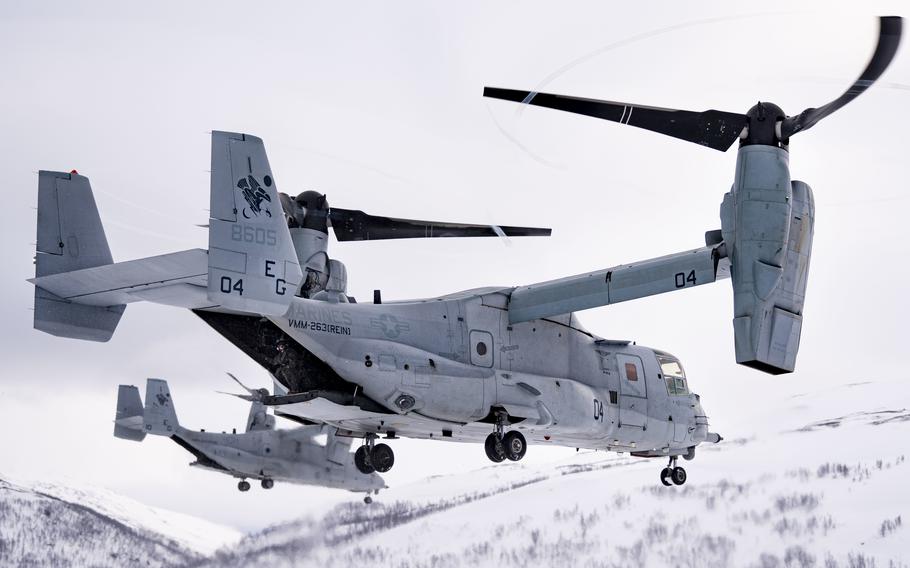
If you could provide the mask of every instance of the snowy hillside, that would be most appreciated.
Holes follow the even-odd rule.
[[[665,462],[599,452],[580,452],[558,462],[540,465],[498,464],[467,473],[437,476],[383,492],[372,505],[341,504],[327,513],[274,526],[241,539],[236,531],[185,516],[154,509],[106,492],[77,490],[61,485],[0,483],[0,565],[33,566],[182,566],[343,567],[359,565],[412,567],[511,566],[611,566],[908,567],[910,562],[910,492],[906,488],[910,462],[910,382],[869,382],[834,386],[824,391],[789,396],[748,394],[739,425],[715,425],[721,433],[736,432],[718,446],[700,447],[694,461],[682,462],[690,476],[685,487],[663,487],[657,477]]]
[[[564,462],[535,467],[502,464],[466,474],[437,477],[386,492],[371,506],[341,505],[323,517],[281,525],[244,538],[235,548],[220,551],[209,561],[211,566],[490,566],[823,566],[864,567],[910,566],[910,492],[905,488],[910,468],[910,385],[898,383],[859,383],[768,402],[765,416],[752,416],[754,408],[743,408],[744,423],[752,434],[700,449],[695,461],[683,463],[690,475],[684,487],[662,487],[657,478],[664,461],[585,451]],[[888,401],[886,405],[861,406],[857,401]]]
[[[72,567],[95,566],[181,566],[199,560],[222,545],[235,542],[240,536],[237,531],[188,516],[148,507],[129,499],[98,489],[75,489],[64,485],[44,483],[14,483],[0,479],[0,566],[37,566]]]

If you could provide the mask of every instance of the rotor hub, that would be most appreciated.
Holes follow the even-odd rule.
[[[740,147],[751,145],[766,145],[778,147],[785,147],[789,140],[781,140],[779,124],[787,117],[784,111],[778,106],[772,103],[764,102],[758,102],[745,114],[748,120],[744,135],[740,141]]]

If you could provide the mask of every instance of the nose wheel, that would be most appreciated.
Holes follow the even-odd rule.
[[[661,481],[664,486],[677,485],[683,485],[687,479],[687,475],[684,467],[676,466],[677,458],[678,457],[674,456],[670,458],[668,466],[661,471],[660,477]]]
[[[354,459],[355,465],[360,472],[364,474],[370,474],[374,472],[384,473],[389,471],[394,466],[394,453],[391,447],[383,443],[375,444],[376,434],[368,434],[365,438],[365,443],[355,451]]]
[[[246,492],[250,490],[251,486],[250,483],[245,480],[243,480],[238,483],[238,490],[242,492]]]

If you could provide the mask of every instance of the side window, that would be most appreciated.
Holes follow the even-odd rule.
[[[617,359],[620,371],[620,390],[619,392],[621,396],[628,396],[647,397],[647,383],[643,368],[641,359],[637,356],[618,354]]]
[[[494,351],[493,336],[489,332],[476,330],[470,331],[470,355],[472,364],[482,367],[492,367],[494,362]]]

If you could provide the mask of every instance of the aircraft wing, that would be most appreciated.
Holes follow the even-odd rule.
[[[515,288],[512,293],[508,310],[510,324],[562,314],[678,290],[712,282],[729,276],[729,264],[722,243],[634,263],[617,266],[594,272]]]
[[[202,248],[183,251],[130,261],[108,264],[31,278],[29,282],[63,300],[91,306],[113,306],[144,300],[193,309],[210,307],[214,305],[207,297],[208,252]]]

